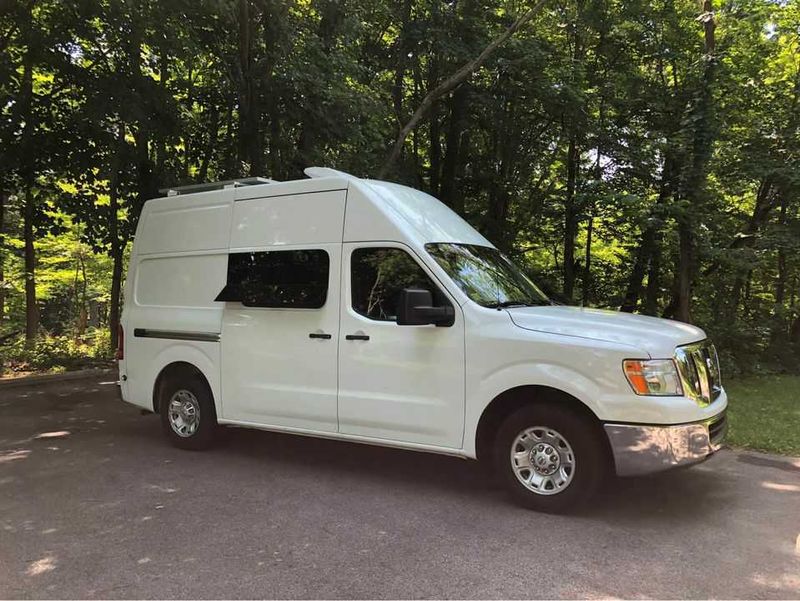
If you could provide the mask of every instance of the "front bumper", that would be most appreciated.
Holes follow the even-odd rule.
[[[694,464],[704,461],[721,447],[727,430],[727,419],[724,411],[709,419],[701,422],[673,425],[636,425],[608,423],[604,425],[611,447],[618,476],[642,475]]]

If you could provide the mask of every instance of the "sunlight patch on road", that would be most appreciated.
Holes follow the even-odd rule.
[[[26,570],[26,574],[29,576],[37,576],[47,572],[53,571],[56,566],[55,560],[52,556],[48,556],[31,563]]]
[[[762,483],[762,487],[767,489],[785,492],[800,492],[800,486],[792,484],[784,484],[773,482],[766,481]]]
[[[56,431],[44,432],[39,434],[34,438],[39,439],[43,439],[60,438],[65,437],[70,435],[70,431],[62,430],[60,431]]]
[[[179,491],[177,490],[179,489],[166,486],[152,484],[148,484],[147,487],[154,490],[168,494],[171,494]]]
[[[30,450],[15,450],[13,451],[6,451],[0,452],[0,464],[13,462],[12,461],[26,458],[31,452]]]

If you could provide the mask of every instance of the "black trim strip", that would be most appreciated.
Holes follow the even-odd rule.
[[[304,192],[290,192],[279,194],[266,194],[258,196],[254,196],[249,198],[237,198],[233,200],[236,202],[246,202],[252,200],[261,200],[271,198],[277,198],[289,196],[295,196],[340,191],[348,191],[348,186],[343,188],[340,188],[308,191]],[[246,186],[240,186],[239,188],[243,190],[251,189]],[[289,183],[287,182],[274,182],[277,183]]]
[[[216,342],[220,340],[220,333],[202,332],[172,331],[166,330],[156,330],[141,328],[134,328],[134,337],[182,340],[193,341]]]

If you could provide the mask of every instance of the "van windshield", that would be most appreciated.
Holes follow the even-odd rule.
[[[545,294],[528,278],[520,268],[498,250],[494,248],[475,245],[450,243],[430,243],[425,246],[426,250],[468,296],[473,301],[485,307],[496,308],[515,306],[536,306],[552,304]]]

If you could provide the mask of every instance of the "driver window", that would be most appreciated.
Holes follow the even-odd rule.
[[[419,288],[431,291],[434,301],[434,306],[442,306],[448,303],[442,293],[414,259],[404,250],[397,248],[366,247],[354,250],[351,256],[351,277],[352,307],[358,313],[373,320],[384,321],[396,321],[398,299],[401,291],[406,288]]]

